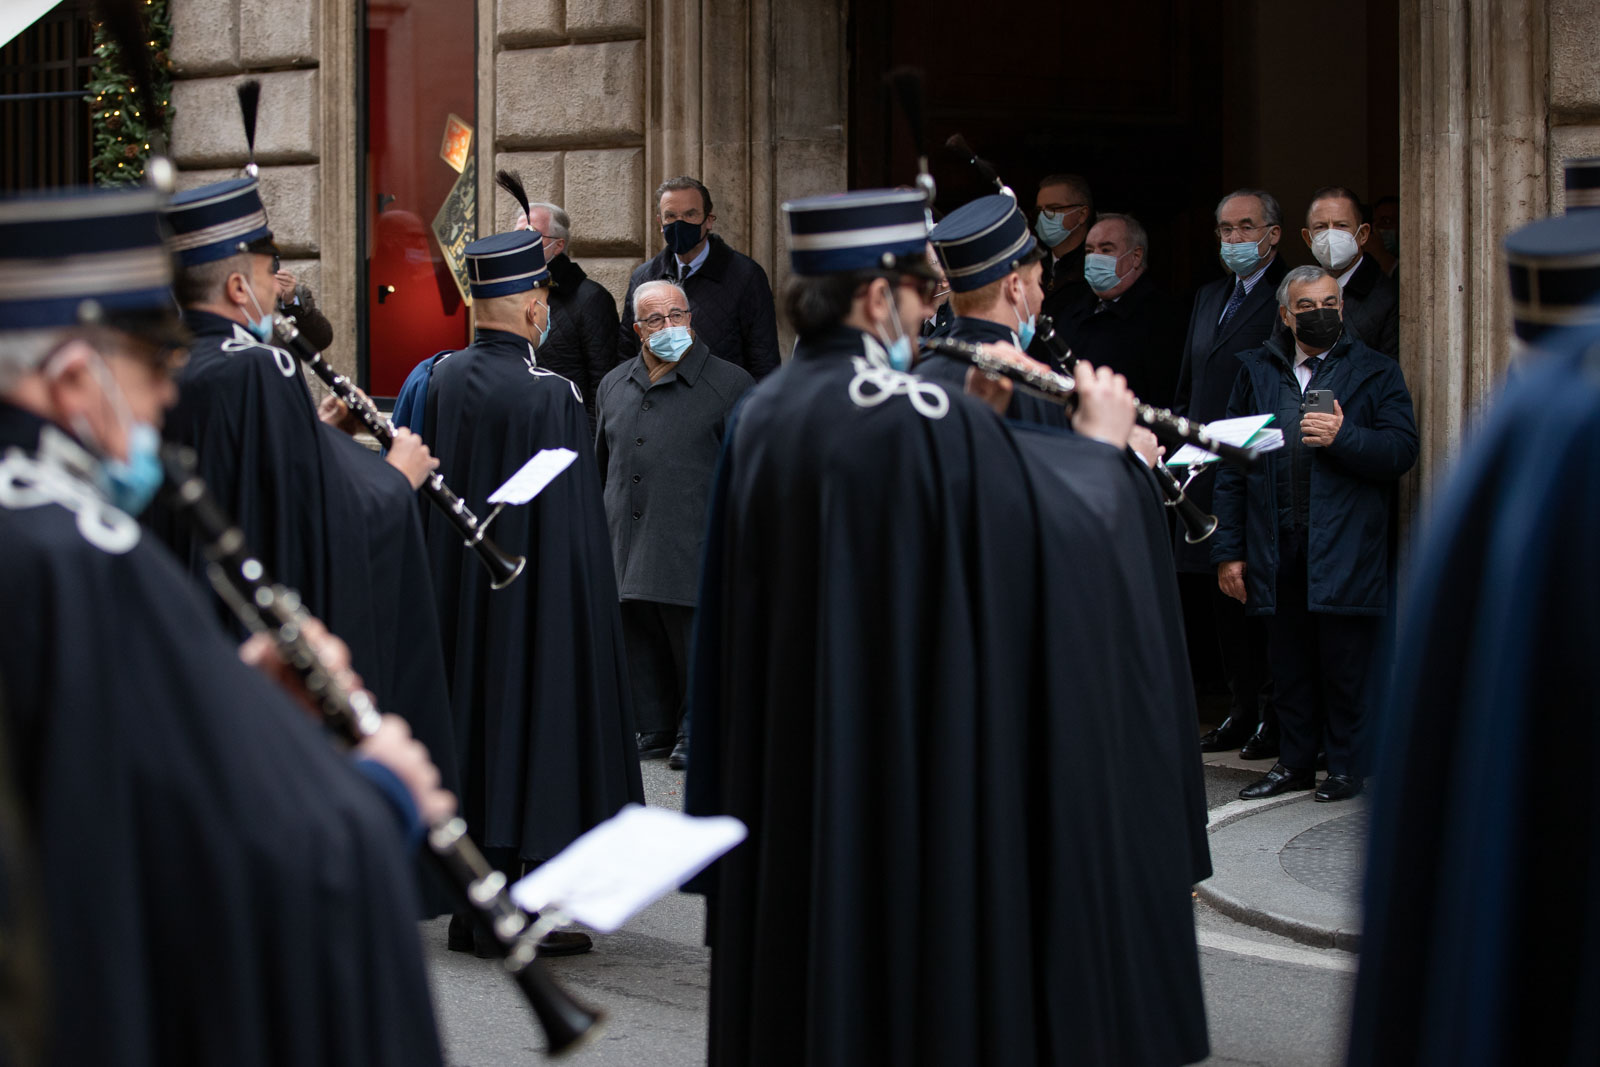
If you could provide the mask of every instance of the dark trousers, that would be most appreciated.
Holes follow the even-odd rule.
[[[624,600],[620,604],[636,730],[641,734],[674,734],[678,731],[685,706],[688,680],[688,649],[695,608],[644,600]]]
[[[1230,715],[1244,724],[1276,721],[1273,705],[1273,690],[1267,652],[1268,639],[1265,619],[1245,615],[1245,605],[1223,593],[1213,577],[1210,583],[1210,605],[1221,663],[1231,695]]]
[[[1276,578],[1276,612],[1267,618],[1271,672],[1280,726],[1280,762],[1293,771],[1313,770],[1319,747],[1325,744],[1329,774],[1350,775],[1360,773],[1355,761],[1365,714],[1368,681],[1383,620],[1373,616],[1346,616],[1309,611],[1305,532],[1280,532],[1281,556]]]

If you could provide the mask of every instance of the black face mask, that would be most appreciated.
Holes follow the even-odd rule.
[[[665,225],[662,232],[667,246],[676,254],[685,254],[699,244],[702,236],[703,224],[693,223],[683,220],[676,220]]]
[[[1340,309],[1323,307],[1295,313],[1295,337],[1305,347],[1318,351],[1327,350],[1336,342],[1343,329]]]

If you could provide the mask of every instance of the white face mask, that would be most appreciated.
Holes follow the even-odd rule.
[[[1319,264],[1331,272],[1338,273],[1346,269],[1356,258],[1359,253],[1359,248],[1355,236],[1348,231],[1330,228],[1320,231],[1314,235],[1312,243],[1313,254]]]

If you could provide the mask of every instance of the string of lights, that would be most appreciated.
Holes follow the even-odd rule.
[[[164,141],[171,128],[172,114],[170,95],[172,81],[170,60],[171,26],[168,0],[145,0],[145,15],[158,101],[154,103],[139,98],[120,49],[102,23],[94,24],[94,61],[88,84],[94,154],[91,160],[91,174],[97,185],[127,185],[141,183],[154,134]]]

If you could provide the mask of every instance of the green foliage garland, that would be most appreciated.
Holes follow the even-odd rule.
[[[150,36],[148,43],[159,101],[153,106],[136,92],[121,50],[101,23],[94,26],[94,64],[90,72],[87,100],[91,109],[94,155],[91,161],[92,180],[99,185],[131,185],[141,182],[154,135],[159,135],[163,145],[171,128],[170,94],[172,81],[170,59],[171,27],[168,0],[144,0],[144,13]]]

